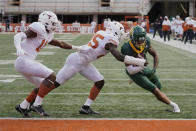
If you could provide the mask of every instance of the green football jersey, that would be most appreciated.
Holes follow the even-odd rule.
[[[143,46],[139,47],[141,48],[136,48],[133,43],[134,43],[132,39],[127,42],[124,43],[121,48],[121,52],[123,55],[127,55],[132,56],[137,58],[141,57],[139,58],[145,58],[146,60],[146,55],[149,49],[150,45],[150,38],[146,36],[145,38],[145,42],[144,42]]]

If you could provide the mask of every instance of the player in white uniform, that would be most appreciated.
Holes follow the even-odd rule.
[[[178,37],[179,40],[180,39],[182,39],[183,31],[183,27],[182,26],[184,22],[185,21],[181,20],[180,16],[177,15],[176,18],[175,23],[176,27],[175,31],[176,33],[176,37]],[[178,39],[176,38],[173,39]]]
[[[129,56],[125,56],[120,53],[117,49],[117,47],[119,43],[124,36],[125,35],[124,28],[119,22],[109,22],[106,31],[98,31],[93,37],[91,41],[86,45],[80,47],[84,50],[77,52],[73,53],[68,56],[64,66],[58,73],[56,79],[55,83],[54,84],[56,88],[68,80],[72,77],[77,73],[79,73],[88,79],[94,82],[94,86],[91,88],[89,97],[86,101],[85,103],[80,110],[80,114],[95,114],[98,112],[94,112],[90,107],[90,106],[97,96],[102,88],[104,84],[104,78],[96,68],[91,62],[92,62],[103,56],[104,56],[110,52],[116,59],[122,62],[124,62],[128,64],[132,63],[135,65],[140,65],[144,66],[145,61],[144,59],[134,58]]]
[[[27,31],[19,33],[14,36],[14,44],[17,50],[17,53],[18,57],[15,62],[15,67],[16,71],[22,74],[26,79],[37,87],[38,88],[35,88],[23,102],[15,107],[16,110],[24,116],[22,117],[29,117],[28,112],[28,108],[31,102],[32,104],[33,102],[32,110],[33,110],[44,116],[48,116],[48,115],[43,109],[41,105],[42,105],[42,101],[44,96],[50,92],[55,87],[51,85],[55,81],[56,77],[53,70],[50,69],[44,65],[40,63],[35,60],[38,53],[42,48],[48,44],[61,47],[61,48],[68,49],[80,49],[80,47],[70,45],[65,42],[61,42],[54,39],[54,30],[57,28],[58,24],[58,19],[56,15],[52,12],[50,11],[44,11],[39,15],[39,19],[38,22],[35,22],[29,25],[29,29]]]

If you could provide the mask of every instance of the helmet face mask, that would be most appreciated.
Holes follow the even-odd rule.
[[[120,23],[115,21],[111,22],[109,22],[107,27],[106,28],[106,32],[113,35],[114,36],[120,41],[123,40],[123,39],[125,36],[124,26]]]
[[[132,41],[133,39],[133,44],[138,48],[141,46],[143,46],[145,41],[146,33],[145,29],[143,27],[139,26],[136,26],[132,28],[130,32],[130,37]]]
[[[45,26],[47,31],[50,32],[54,32],[57,28],[59,26],[59,22],[57,17],[56,14],[52,13],[54,12],[49,11],[45,11],[41,13],[40,14],[38,20],[40,22]]]

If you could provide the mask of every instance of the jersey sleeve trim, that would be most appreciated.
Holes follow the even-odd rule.
[[[111,43],[118,46],[118,42],[114,41],[116,40],[109,39],[108,42],[109,43]]]

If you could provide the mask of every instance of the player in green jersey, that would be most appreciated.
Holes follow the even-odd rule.
[[[155,49],[151,46],[149,37],[145,35],[147,34],[146,33],[145,29],[140,26],[134,26],[130,31],[130,35],[129,33],[130,39],[127,43],[126,41],[121,48],[121,50],[122,54],[132,56],[138,58],[143,58],[147,59],[146,56],[147,52],[148,53],[154,58],[154,62],[153,69],[147,66],[146,66],[126,65],[126,72],[129,77],[138,85],[143,88],[149,91],[155,95],[158,100],[172,106],[173,108],[173,112],[180,112],[180,109],[178,105],[170,100],[165,94],[160,91],[162,87],[162,86],[156,74],[156,70],[158,66],[159,60],[158,54],[157,53]]]

